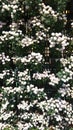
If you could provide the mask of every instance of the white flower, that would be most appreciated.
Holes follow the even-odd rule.
[[[49,78],[50,80],[49,84],[54,86],[54,85],[59,83],[59,81],[60,81],[58,77],[54,77],[56,76],[53,74],[49,74]]]
[[[8,85],[9,83],[13,83],[14,82],[14,78],[13,77],[8,79],[7,80]]]
[[[5,104],[2,104],[2,110],[5,110],[7,107],[9,103],[7,100]]]
[[[27,130],[33,126],[29,123],[26,123],[25,125],[24,123],[23,130]]]
[[[4,75],[3,73],[0,73],[0,79],[3,79]]]
[[[27,36],[26,36],[22,39],[21,43],[22,47],[28,46],[34,43],[34,40],[31,38]]]
[[[49,39],[50,44],[50,48],[55,47],[57,46],[55,45],[60,45],[57,47],[60,48],[60,52],[62,48],[63,51],[67,45],[68,47],[69,43],[69,41],[68,43],[69,38],[61,33],[52,33],[50,38]],[[61,47],[59,47],[59,46],[60,46]]]
[[[73,29],[73,21],[71,24],[71,25]]]
[[[56,121],[62,121],[62,117],[60,115],[56,115]]]
[[[18,104],[18,109],[27,110],[29,110],[30,106],[29,104],[28,106],[28,102],[22,101],[22,102]]]
[[[13,112],[9,112],[11,113],[4,113],[3,118],[5,120],[7,120],[10,116],[11,118],[11,116]]]
[[[3,7],[2,8],[9,11],[9,6],[4,3],[3,2]]]

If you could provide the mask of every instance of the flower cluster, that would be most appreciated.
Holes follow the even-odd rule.
[[[42,6],[42,10],[40,10],[40,13],[43,14],[52,16],[56,18],[57,18],[57,16],[56,12],[52,9],[53,8],[48,5],[47,6],[43,3],[40,5]]]
[[[43,23],[42,21],[41,23],[41,16],[40,18],[36,17],[34,17],[31,21],[32,28],[35,30],[36,27],[37,29],[35,33],[36,38],[35,42],[37,43],[41,43],[39,42],[47,39],[48,39],[49,35],[48,33],[50,28],[51,27],[46,28]]]
[[[49,76],[50,82],[49,83],[50,85],[55,86],[57,84],[59,84],[60,79],[53,74],[50,74]]]
[[[50,48],[56,47],[56,50],[61,50],[59,51],[64,50],[65,50],[66,46],[70,45],[69,44],[69,42],[67,42],[71,39],[70,38],[66,36],[61,33],[52,33],[50,38],[49,39],[50,44]]]
[[[14,127],[12,125],[8,124],[4,124],[0,123],[0,127],[2,130],[7,129],[9,129],[14,130]]]
[[[66,59],[65,58],[61,58],[60,60],[64,68],[63,76],[61,80],[66,83],[67,82],[71,81],[73,77],[73,56],[69,56],[71,57]]]
[[[73,29],[73,21],[71,24],[71,25]]]
[[[49,76],[48,71],[44,71],[43,73],[34,73],[33,76],[34,79],[39,80],[47,78],[49,78]]]
[[[36,27],[40,27],[42,30],[44,27],[42,23],[41,25],[41,20],[36,17],[34,17],[32,21],[31,19],[31,22],[34,28],[36,25]]]
[[[43,56],[39,53],[31,52],[31,54],[29,54],[29,55],[22,58],[21,57],[21,62],[24,63],[25,66],[27,63],[34,63],[36,65],[39,63],[43,62],[42,61]],[[18,59],[19,59],[19,58],[18,57]]]
[[[10,9],[10,4],[7,3],[6,5],[3,1],[2,6],[2,12],[7,11],[11,10]]]
[[[5,53],[3,51],[1,55],[0,53],[0,59],[3,65],[4,64],[6,63],[4,62],[9,62],[10,60],[9,56],[5,56]]]
[[[16,72],[18,73],[16,79],[17,77],[16,82],[20,82],[18,83],[21,85],[26,85],[26,82],[31,80],[31,78],[29,74],[29,70],[27,69],[22,72],[20,71]],[[14,84],[15,80],[15,75],[16,77],[15,72],[12,72],[12,76],[10,76],[7,80],[6,78],[6,83],[7,85],[11,85]],[[14,90],[11,86],[11,91],[14,92],[20,91],[20,86],[19,86],[17,89],[17,91],[15,87]],[[7,73],[4,75],[3,73],[3,76],[7,75],[11,75]],[[8,90],[8,88],[5,88],[5,91],[7,89]],[[7,91],[7,92],[8,92],[9,91]]]
[[[57,91],[61,94],[62,97],[71,97],[73,100],[73,89],[71,88],[72,89],[68,88],[71,86],[68,84],[66,85],[62,85],[64,86]]]
[[[43,102],[39,104],[39,107],[43,109],[44,113],[45,113],[45,109],[47,111],[50,116],[51,114],[50,120],[49,118],[49,122],[51,119],[51,122],[54,117],[54,121],[55,119],[57,123],[58,121],[58,125],[60,125],[55,127],[57,128],[58,127],[58,129],[64,129],[63,122],[64,119],[66,124],[67,120],[68,120],[71,125],[73,123],[72,120],[73,120],[72,113],[72,105],[67,102],[64,100],[57,99],[55,100],[51,98],[51,99],[46,102],[46,101]],[[65,114],[64,118],[63,115],[63,114]]]
[[[25,36],[21,41],[21,46],[24,47],[32,45],[34,42],[35,41],[31,38],[27,36]]]
[[[43,73],[34,73],[33,75],[33,79],[38,80],[43,80],[47,79],[49,83],[49,85],[56,86],[54,85],[59,84],[60,79],[53,74],[50,74],[50,71],[48,74],[48,71],[44,71]]]

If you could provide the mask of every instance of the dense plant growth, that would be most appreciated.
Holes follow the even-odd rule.
[[[67,19],[65,13],[65,9],[67,0],[53,0],[47,4],[43,2],[45,1],[39,0],[0,0],[0,129],[3,130],[73,130],[73,39],[72,35],[73,33],[72,29],[73,27],[73,23],[71,23],[71,29],[69,33],[66,29],[66,25]],[[47,53],[46,51],[47,48]]]

